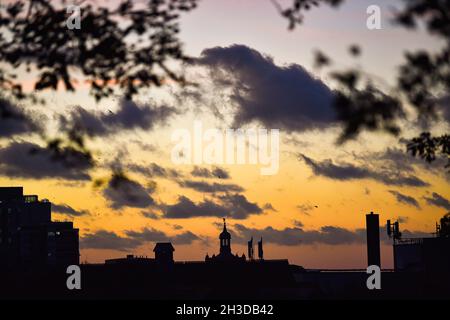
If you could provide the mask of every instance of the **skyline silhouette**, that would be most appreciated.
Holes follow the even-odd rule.
[[[395,270],[386,270],[378,276],[383,276],[383,290],[375,295],[364,283],[365,270],[313,270],[289,263],[288,259],[268,259],[263,256],[263,237],[258,242],[258,259],[253,254],[253,236],[248,242],[248,256],[233,253],[232,238],[224,218],[221,232],[218,236],[219,254],[206,255],[204,261],[176,261],[174,255],[175,249],[171,242],[157,242],[153,248],[154,258],[128,254],[125,258],[106,259],[103,264],[79,264],[78,231],[70,222],[51,222],[51,204],[47,199],[39,200],[37,195],[24,195],[21,187],[0,187],[0,279],[4,280],[0,289],[0,297],[14,297],[23,296],[49,298],[57,296],[64,299],[79,298],[126,298],[167,299],[192,298],[195,291],[198,298],[206,296],[210,299],[237,297],[246,298],[296,299],[351,298],[395,298],[435,296],[450,296],[450,258],[448,254],[450,246],[449,217],[445,215],[436,226],[435,236],[424,238],[405,238],[400,230],[399,223],[388,222],[386,232],[393,241]],[[380,258],[380,232],[379,215],[372,212],[366,215],[367,243],[367,260],[368,268],[376,267],[383,270]],[[79,268],[79,284],[75,292],[65,285],[64,274],[70,274],[67,270],[74,267]]]

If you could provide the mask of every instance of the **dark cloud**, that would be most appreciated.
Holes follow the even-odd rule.
[[[414,171],[413,165],[421,164],[424,162],[417,158],[412,156],[408,154],[404,150],[397,148],[387,148],[385,151],[372,153],[368,154],[364,157],[363,157],[365,161],[380,161],[384,163],[384,165],[388,165],[399,170]]]
[[[297,148],[306,148],[311,146],[312,144],[312,143],[307,141],[303,138],[300,138],[295,135],[296,134],[290,134],[292,135],[288,135],[284,136],[283,141],[285,144],[289,144]]]
[[[448,123],[450,123],[450,96],[447,96],[442,103],[442,115],[445,120]]]
[[[14,135],[28,133],[34,133],[42,131],[42,124],[39,117],[34,117],[27,113],[21,108],[9,101],[2,97],[0,97],[0,138],[5,137],[10,137]]]
[[[141,149],[141,150],[149,152],[156,152],[160,149],[158,147],[152,144],[149,144],[144,142],[140,140],[135,140],[137,139],[130,141],[134,143]]]
[[[155,163],[151,163],[147,165],[143,165],[132,163],[124,166],[127,170],[138,173],[142,174],[148,177],[173,178],[177,178],[182,176],[182,173],[174,169],[169,168],[165,168]]]
[[[442,173],[442,168],[446,163],[443,158],[438,158],[435,162],[431,163],[424,161],[419,157],[415,157],[406,152],[406,145],[404,149],[396,148],[388,148],[384,151],[367,153],[362,155],[355,155],[355,160],[361,160],[365,163],[373,163],[377,166],[403,172],[416,173],[416,167],[437,173]],[[402,141],[399,143],[407,144],[410,141]]]
[[[402,237],[406,239],[413,238],[429,238],[432,233],[430,232],[416,231],[402,230]],[[391,239],[384,239],[383,237],[384,242],[389,244],[393,243],[391,241]],[[381,229],[382,234],[386,233],[385,232],[385,230]]]
[[[310,245],[319,244],[335,245],[358,244],[365,244],[366,240],[366,229],[349,230],[341,227],[331,226],[324,226],[317,230],[305,230],[301,222],[295,221],[296,226],[292,228],[276,229],[270,226],[262,229],[254,228],[249,228],[241,224],[236,224],[229,227],[233,242],[241,244],[246,244],[251,237],[258,238],[262,237],[264,242],[274,244],[285,246]],[[190,244],[195,241],[205,239],[189,231],[170,236],[163,232],[152,228],[144,228],[139,231],[125,231],[125,236],[120,236],[113,232],[102,230],[92,233],[87,234],[80,239],[80,246],[83,248],[106,249],[112,249],[125,251],[134,249],[148,242],[171,242],[179,245]],[[403,237],[408,238],[420,238],[430,236],[427,232],[402,230]],[[392,241],[386,237],[385,227],[380,227],[380,240],[389,245]],[[222,223],[213,223],[218,229],[222,229]]]
[[[450,201],[445,198],[439,194],[435,192],[433,192],[431,197],[428,197],[424,196],[424,198],[428,204],[443,208],[447,210],[450,210]]]
[[[178,200],[175,204],[162,206],[165,218],[172,218],[176,219],[198,217],[227,217],[235,219],[245,219],[250,215],[263,213],[263,210],[255,203],[249,202],[245,196],[240,194],[225,194],[216,197],[217,202],[212,200],[206,199],[198,203],[196,203],[184,196],[179,196]]]
[[[199,240],[201,239],[196,235],[193,233],[189,231],[186,231],[173,237],[172,240],[175,245],[183,245],[190,244],[194,241]]]
[[[230,179],[230,177],[229,172],[224,169],[219,167],[215,167],[211,169],[198,167],[199,166],[195,166],[193,170],[191,171],[191,175],[195,177],[212,178],[226,179]]]
[[[342,180],[361,179],[370,177],[370,173],[367,169],[363,168],[359,168],[353,165],[349,164],[335,165],[330,158],[321,162],[312,159],[304,155],[300,155],[304,161],[313,171],[316,175],[323,176],[333,179]]]
[[[224,217],[228,215],[228,209],[219,204],[217,204],[210,200],[205,200],[196,204],[191,200],[184,196],[179,196],[177,203],[170,205],[166,205],[164,209],[164,216],[167,218],[172,218],[177,219],[197,217]]]
[[[302,228],[304,226],[302,222],[298,220],[294,220],[293,222],[294,226],[298,228]]]
[[[120,236],[113,232],[102,230],[97,231],[97,232],[84,235],[80,240],[80,247],[87,249],[109,249],[116,250],[125,251],[136,248],[143,243],[139,240]]]
[[[321,244],[332,245],[361,244],[366,244],[366,230],[362,229],[350,230],[345,228],[334,226],[324,226],[317,230],[305,230],[301,222],[297,222],[294,228],[275,229],[271,226],[261,229],[253,228],[249,228],[241,224],[236,224],[229,229],[233,232],[233,241],[244,244],[252,237],[258,238],[262,237],[265,243],[269,243],[286,246],[307,245]],[[408,238],[420,238],[429,236],[427,232],[402,230],[403,237]],[[391,240],[387,237],[386,232],[384,227],[380,227],[380,238],[383,243],[390,244]]]
[[[186,188],[190,188],[199,192],[207,193],[228,192],[241,192],[245,190],[242,187],[236,184],[227,184],[211,183],[204,181],[183,180],[178,182],[180,186]]]
[[[77,106],[70,111],[69,116],[60,116],[60,125],[62,129],[74,127],[78,129],[83,130],[89,135],[94,136],[103,136],[113,134],[125,130],[131,130],[136,129],[149,130],[153,129],[155,125],[166,122],[170,117],[177,113],[176,109],[166,106],[157,106],[149,104],[143,105],[139,105],[129,100],[120,100],[119,109],[115,112],[110,110],[105,113],[99,113],[87,110],[81,107]]]
[[[92,159],[85,154],[70,148],[61,148],[56,152],[48,148],[43,148],[36,144],[28,142],[17,142],[15,141],[0,150],[0,174],[10,177],[30,178],[34,179],[51,178],[60,178],[70,180],[89,180],[90,176],[88,172],[93,165]]]
[[[260,208],[257,203],[250,202],[244,195],[240,194],[228,194],[219,196],[218,197],[230,211],[230,217],[237,219],[243,219],[247,218],[250,214],[262,214],[264,210]]]
[[[229,47],[217,47],[204,50],[200,58],[196,60],[197,64],[208,67],[211,71],[212,78],[219,87],[231,87],[232,91],[231,99],[237,107],[234,117],[234,126],[238,127],[255,120],[260,122],[269,128],[280,128],[290,131],[302,131],[317,127],[322,127],[328,125],[336,120],[335,112],[333,106],[333,93],[325,84],[308,73],[302,66],[295,64],[284,66],[277,66],[271,58],[262,54],[255,50],[243,45],[233,45]]]
[[[151,219],[158,220],[162,217],[153,211],[146,210],[148,211],[141,211],[141,214],[145,217]]]
[[[315,208],[316,207],[308,203],[303,203],[305,204],[299,204],[297,207],[302,214],[309,216],[311,213]]]
[[[416,207],[416,208],[420,209],[420,206],[417,200],[414,198],[410,196],[406,195],[394,190],[389,190],[390,193],[396,197],[397,202],[405,204]]]
[[[103,191],[104,196],[109,200],[109,206],[114,209],[120,209],[124,207],[145,208],[154,205],[154,200],[149,194],[149,190],[144,187],[139,183],[128,178],[122,174],[118,173],[114,173],[107,186]]]
[[[448,95],[441,97],[438,101],[437,106],[438,104],[438,109],[441,114],[442,118],[448,123],[450,123],[450,95]]]
[[[128,231],[126,233],[128,237],[135,239],[139,239],[143,242],[172,242],[173,244],[184,245],[191,244],[195,241],[201,239],[196,235],[189,231],[185,231],[175,235],[169,236],[163,232],[150,228],[143,228],[140,232],[136,232]]]
[[[150,242],[167,241],[167,236],[164,232],[157,230],[153,228],[145,228],[140,231],[125,231],[125,235],[129,238],[138,240],[142,243],[146,242]]]
[[[52,210],[53,212],[65,215],[72,217],[78,217],[83,216],[90,215],[89,211],[85,210],[76,210],[70,206],[66,204],[56,204],[52,203]]]
[[[347,181],[351,180],[370,179],[380,182],[387,185],[421,187],[429,186],[429,184],[416,176],[402,173],[398,171],[393,171],[387,168],[377,168],[379,169],[359,166],[353,164],[347,163],[334,164],[331,159],[324,160],[320,162],[312,159],[300,153],[300,158],[312,169],[315,175],[329,178],[334,180]]]
[[[305,230],[301,227],[297,226],[292,228],[287,228],[279,230],[271,227],[270,226],[263,229],[248,228],[240,224],[234,225],[234,230],[238,237],[236,242],[244,243],[246,239],[250,239],[250,237],[262,237],[264,242],[287,246],[319,244],[338,245],[342,244],[361,243],[364,241],[363,236],[363,232],[355,231],[351,231],[344,228],[329,226],[325,226],[317,230]]]
[[[399,216],[397,219],[398,222],[401,223],[405,223],[409,221],[409,217],[403,216]]]
[[[263,210],[277,212],[277,211],[273,206],[271,203],[267,203],[263,206]]]
[[[100,230],[94,233],[90,233],[82,237],[80,241],[80,245],[82,248],[97,249],[110,249],[124,251],[129,251],[149,242],[171,242],[180,245],[191,244],[192,242],[201,239],[196,235],[189,231],[182,232],[173,236],[168,236],[165,232],[157,230],[153,228],[144,228],[139,231],[133,231],[129,230],[124,232],[125,236],[116,235],[116,233],[103,230]]]

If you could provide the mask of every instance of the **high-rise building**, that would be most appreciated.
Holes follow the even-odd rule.
[[[51,203],[46,200],[39,201],[38,196],[34,195],[23,195],[23,187],[0,187],[0,266],[6,267],[51,266],[79,264],[79,242],[78,229],[73,229],[73,222],[51,222]]]

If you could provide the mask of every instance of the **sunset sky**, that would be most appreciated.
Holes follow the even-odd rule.
[[[160,88],[142,91],[133,103],[118,97],[97,102],[89,95],[87,86],[80,80],[76,93],[44,91],[38,94],[48,99],[46,106],[25,105],[26,110],[35,110],[45,122],[48,136],[56,136],[63,119],[84,121],[93,130],[87,146],[94,152],[97,167],[79,172],[71,172],[52,164],[39,163],[44,159],[26,159],[25,147],[33,144],[44,145],[38,136],[21,134],[0,139],[0,186],[23,186],[26,194],[36,194],[53,202],[54,220],[71,220],[80,231],[81,261],[98,262],[128,254],[153,256],[154,242],[173,241],[175,249],[175,260],[203,260],[206,254],[218,254],[219,236],[224,215],[232,235],[232,250],[240,255],[247,254],[246,240],[263,238],[265,258],[287,258],[290,262],[310,268],[366,268],[365,214],[372,211],[380,214],[380,222],[398,219],[406,236],[422,236],[435,232],[435,224],[450,208],[449,176],[440,160],[430,165],[407,154],[403,140],[417,135],[423,129],[407,116],[403,121],[401,136],[395,137],[379,132],[362,134],[356,139],[341,145],[335,144],[341,130],[335,120],[329,97],[335,85],[325,71],[314,68],[314,52],[319,49],[332,57],[336,69],[358,66],[375,78],[382,89],[395,85],[397,70],[407,50],[440,48],[439,41],[422,32],[410,32],[391,24],[392,11],[401,1],[360,0],[347,2],[338,10],[322,6],[306,14],[304,23],[291,31],[270,0],[203,0],[197,9],[182,16],[181,23],[181,39],[187,54],[198,59],[194,65],[182,66],[187,78],[199,86],[182,88],[169,81]],[[280,160],[278,173],[270,176],[260,175],[260,165],[177,165],[171,161],[172,133],[178,129],[193,130],[194,121],[202,121],[204,128],[263,128],[280,130]],[[121,168],[130,180],[127,187],[138,198],[129,202],[118,189],[111,188],[111,168]],[[366,29],[366,8],[374,3],[382,8],[382,30]],[[382,268],[393,268],[391,245],[383,231]],[[446,121],[434,123],[432,132],[439,135],[449,130],[448,113]],[[29,91],[34,85],[33,74],[22,70],[22,83]],[[362,50],[361,58],[351,58],[347,51],[351,44],[359,44]],[[279,3],[285,6],[291,2],[286,0]]]

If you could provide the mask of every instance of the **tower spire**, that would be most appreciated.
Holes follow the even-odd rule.
[[[227,219],[223,218],[223,230],[219,237],[220,241],[220,251],[222,255],[227,255],[231,254],[231,236],[226,227],[226,220]]]

